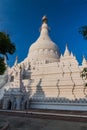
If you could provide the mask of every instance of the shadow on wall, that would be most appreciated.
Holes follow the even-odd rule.
[[[39,98],[37,97],[41,98],[39,97],[44,98],[45,96],[45,94],[43,90],[41,85],[42,81],[42,79],[40,79],[36,87],[36,91],[33,96],[34,97]]]

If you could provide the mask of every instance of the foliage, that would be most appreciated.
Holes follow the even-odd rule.
[[[0,58],[0,74],[1,76],[6,69],[5,62],[4,64],[4,59],[2,58]]]
[[[87,78],[87,68],[84,68],[81,73],[81,77],[86,80]],[[86,88],[87,87],[87,83],[85,83]]]
[[[80,35],[81,33],[83,37],[86,41],[87,39],[87,25],[80,27],[79,31]]]
[[[6,55],[7,56],[7,53],[12,54],[15,52],[15,46],[11,41],[9,35],[3,32],[0,32],[0,54]],[[8,58],[9,57],[7,57],[7,58]]]
[[[79,28],[79,33],[82,34],[83,37],[86,41],[87,39],[87,25],[83,26]],[[81,73],[81,77],[86,80],[87,80],[87,68],[84,68],[82,72]],[[85,83],[86,88],[87,87],[87,83]]]
[[[13,54],[15,51],[16,50],[15,46],[11,41],[9,35],[3,32],[0,32],[0,75],[3,74],[6,69],[5,63],[4,62],[4,58],[3,58],[5,55],[8,60],[8,55],[6,54]]]
[[[87,79],[87,68],[84,68],[81,73],[81,77],[85,79]]]

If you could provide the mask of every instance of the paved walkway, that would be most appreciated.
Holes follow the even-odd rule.
[[[34,118],[24,117],[8,116],[8,115],[6,116],[0,115],[0,118],[8,120],[10,124],[10,130],[87,130],[87,123],[75,122],[68,121],[54,120],[46,119]]]

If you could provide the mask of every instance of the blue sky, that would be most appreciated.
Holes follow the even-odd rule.
[[[27,56],[30,45],[38,38],[39,34],[39,29],[41,25],[41,20],[43,15],[47,15],[48,19],[48,23],[51,29],[50,34],[50,35],[52,39],[59,47],[62,54],[64,53],[66,42],[68,45],[69,50],[73,52],[80,64],[81,64],[83,54],[87,59],[87,41],[83,39],[83,37],[78,33],[79,27],[84,26],[82,25],[87,25],[87,0],[0,0],[0,31],[4,31],[10,34],[11,39],[14,44],[15,42],[16,47],[16,51],[14,55],[9,56],[9,59],[8,64],[12,66],[13,62],[14,63],[16,55],[19,57],[19,62],[23,60]]]

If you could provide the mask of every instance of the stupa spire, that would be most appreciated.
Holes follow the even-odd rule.
[[[48,21],[47,16],[43,16],[42,19],[42,20],[41,33],[39,34],[43,37],[44,35],[45,37],[49,35],[48,34],[49,28],[47,22],[48,24]]]

